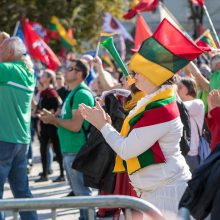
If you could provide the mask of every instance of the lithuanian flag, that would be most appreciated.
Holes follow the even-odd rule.
[[[130,70],[138,73],[143,75],[154,84],[158,86],[162,84],[174,75],[177,71],[181,69],[185,66],[191,61],[203,53],[203,52],[194,42],[189,39],[178,29],[165,18],[160,24],[157,29],[152,36],[146,39],[142,44],[138,52],[131,58],[129,66]]]
[[[115,32],[115,33],[106,32],[102,32],[100,35],[100,40],[103,41],[110,37],[114,37],[113,38],[116,36],[119,36],[119,33]]]
[[[51,20],[51,29],[58,32],[61,39],[61,41],[63,45],[67,50],[71,50],[72,48],[76,43],[76,41],[68,35],[67,31],[65,29],[56,16],[53,16]]]
[[[203,49],[203,50],[207,51],[211,51],[213,49],[211,48],[217,49],[217,46],[211,34],[209,29],[207,30],[195,41],[197,45]]]

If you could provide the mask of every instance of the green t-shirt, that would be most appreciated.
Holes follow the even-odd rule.
[[[19,61],[15,62],[0,63],[0,127],[1,125],[0,134],[0,141],[8,142],[12,143],[29,144],[30,142],[30,129],[31,107],[31,101],[33,96],[35,85],[35,79],[34,74],[29,72],[23,62]]]
[[[71,119],[72,117],[72,110],[77,109],[78,109],[79,105],[83,103],[89,106],[94,106],[94,99],[90,91],[88,91],[88,87],[83,83],[82,83],[73,89],[67,97],[63,106],[61,113],[61,118],[64,119]],[[82,128],[79,132],[73,132],[64,128],[60,126],[58,128],[58,132],[61,148],[62,153],[77,153],[86,142],[86,138]],[[89,125],[88,121],[84,121],[83,124],[84,128],[87,129]],[[74,93],[75,93],[73,102],[72,103],[72,107],[71,109],[70,102],[71,98],[73,94]],[[80,86],[82,89],[77,90]]]
[[[209,92],[202,90],[203,91],[199,91],[197,98],[201,99],[202,100],[204,104],[205,112],[206,114],[208,111],[208,106],[207,99]]]
[[[214,90],[215,89],[219,89],[220,87],[220,70],[217,71],[212,74],[211,73],[210,84],[210,91]]]

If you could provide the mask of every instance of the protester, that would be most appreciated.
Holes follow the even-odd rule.
[[[26,51],[25,47],[19,38],[15,37],[4,39],[0,49],[0,72],[0,118],[0,124],[5,127],[0,129],[0,198],[3,198],[4,185],[7,179],[8,179],[14,198],[31,198],[33,197],[30,191],[27,173],[27,149],[31,139],[30,134],[31,102],[35,87],[35,80],[33,68],[33,65],[29,58],[25,55]],[[20,214],[22,220],[36,220],[38,219],[36,211],[22,211]],[[3,215],[1,212],[0,219],[3,220]]]
[[[191,172],[193,172],[199,165],[199,156],[198,152],[199,144],[199,138],[202,133],[203,124],[204,120],[204,105],[201,99],[196,99],[197,94],[197,90],[196,83],[192,78],[182,78],[178,83],[178,94],[186,107],[189,113],[190,119],[191,131],[190,150],[186,156],[185,157],[186,161],[190,168]]]
[[[92,192],[90,188],[84,186],[83,176],[82,173],[72,169],[72,164],[78,152],[81,148],[86,142],[86,131],[89,127],[89,123],[84,120],[80,113],[79,108],[78,110],[80,104],[83,103],[89,106],[94,106],[94,101],[93,96],[84,82],[88,74],[88,68],[87,63],[82,60],[72,60],[67,63],[65,75],[65,79],[68,84],[71,91],[67,97],[62,109],[61,114],[61,118],[58,118],[53,114],[46,111],[42,114],[41,119],[44,123],[56,125],[58,128],[58,132],[61,145],[61,149],[63,154],[63,161],[64,165],[71,188],[73,192],[76,196],[85,196],[91,195]],[[80,220],[88,220],[88,210],[80,209]]]
[[[211,150],[213,151],[218,143],[220,143],[220,94],[219,90],[214,90],[210,92],[208,98],[208,117],[206,118],[208,126],[211,132],[211,144],[210,142]]]
[[[109,118],[98,103],[92,108],[83,104],[80,105],[80,110],[83,117],[100,130],[107,142],[120,157],[116,157],[115,171],[125,171],[121,158],[126,161],[130,180],[138,195],[143,199],[157,206],[160,211],[171,211],[177,213],[178,203],[184,191],[191,176],[189,169],[180,151],[179,143],[182,133],[182,124],[180,119],[177,105],[175,99],[173,81],[170,75],[163,72],[163,77],[152,72],[146,72],[137,65],[136,57],[133,57],[129,63],[130,70],[134,72],[136,81],[137,88],[148,94],[138,102],[135,108],[132,109],[125,120],[121,131],[121,135],[111,126]],[[153,160],[155,154],[160,155],[158,160]]]
[[[54,181],[56,182],[65,180],[64,175],[62,159],[62,155],[61,153],[59,140],[56,126],[52,125],[44,124],[42,121],[40,124],[40,147],[42,166],[43,170],[42,174],[40,178],[35,181],[37,182],[48,181],[48,172],[49,174],[48,165],[48,146],[51,142],[53,144],[53,148],[59,163],[60,171],[60,176],[55,180]],[[46,69],[40,79],[41,84],[42,82],[43,90],[40,94],[40,99],[38,105],[38,110],[39,112],[45,109],[54,113],[57,111],[61,103],[60,98],[57,93],[54,87],[55,87],[55,73],[51,70]]]

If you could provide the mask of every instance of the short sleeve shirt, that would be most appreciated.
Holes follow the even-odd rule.
[[[94,106],[94,99],[92,93],[90,92],[88,87],[83,83],[79,85],[70,92],[66,99],[62,109],[61,112],[61,118],[64,119],[71,119],[72,117],[72,110],[78,109],[79,105],[83,103],[89,106]],[[77,153],[86,142],[86,138],[84,132],[82,128],[79,132],[73,132],[64,128],[60,126],[59,125],[58,132],[61,148],[62,153]],[[88,128],[89,124],[88,122],[84,120],[83,124],[84,128]],[[70,100],[74,93],[73,103],[72,101],[72,106],[69,105],[71,105],[71,101]],[[81,87],[80,89],[78,88]]]

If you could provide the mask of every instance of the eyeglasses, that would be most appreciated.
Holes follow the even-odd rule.
[[[71,67],[66,67],[66,69],[69,73],[70,72],[74,70],[76,72],[78,72],[82,71],[77,68]]]

